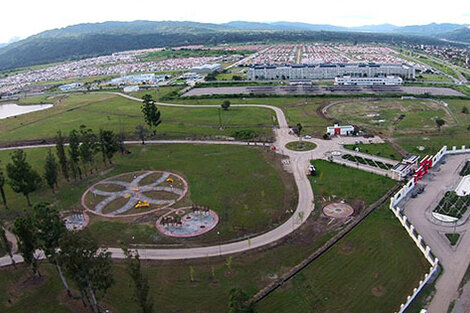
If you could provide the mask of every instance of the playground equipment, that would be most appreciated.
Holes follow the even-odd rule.
[[[140,199],[137,204],[136,203],[135,208],[148,208],[150,206],[148,202],[144,201],[140,201]]]
[[[166,182],[172,184],[174,183],[174,179],[170,177],[166,179]]]

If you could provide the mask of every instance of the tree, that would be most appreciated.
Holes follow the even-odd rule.
[[[297,133],[299,137],[300,138],[301,138],[301,134],[303,127],[301,123],[297,123],[296,127],[297,129]]]
[[[81,169],[79,164],[80,158],[80,152],[79,148],[80,144],[80,141],[77,130],[73,130],[70,132],[69,139],[69,161],[72,172],[73,179],[77,179],[78,175],[80,179],[82,178],[82,174]]]
[[[59,242],[60,252],[60,260],[67,275],[72,279],[80,293],[84,305],[89,306],[93,311],[102,312],[98,303],[100,299],[104,297],[107,291],[114,283],[114,279],[112,273],[112,265],[110,257],[111,253],[104,249],[100,249],[98,245],[90,234],[86,230],[79,232],[65,232]]]
[[[32,169],[31,165],[26,161],[26,153],[22,150],[15,150],[11,155],[12,163],[7,164],[6,170],[9,178],[9,183],[14,192],[21,193],[26,197],[28,205],[31,206],[31,203],[29,195],[36,190],[39,186],[41,182],[41,177],[36,171]]]
[[[221,107],[225,110],[228,110],[231,104],[229,100],[224,100],[222,104],[221,103]]]
[[[97,148],[97,143],[96,145],[97,140],[96,136],[90,128],[86,128],[85,124],[80,126],[81,143],[78,148],[79,152],[80,159],[84,167],[89,167],[90,173],[92,173],[95,165],[95,156]]]
[[[469,111],[467,107],[465,106],[463,106],[461,112],[464,114],[469,114]]]
[[[438,129],[438,131],[440,131],[442,126],[445,125],[446,122],[444,122],[446,121],[440,118],[439,118],[435,120],[436,125]]]
[[[62,271],[59,261],[58,255],[59,241],[67,230],[57,210],[46,203],[42,202],[33,206],[33,218],[34,226],[37,230],[38,245],[43,250],[45,255],[49,262],[55,266],[69,297],[71,297],[71,293]]]
[[[6,235],[6,231],[4,227],[2,222],[0,220],[0,246],[9,256],[11,260],[14,267],[16,268],[16,264],[14,259],[13,256],[12,248],[12,244],[8,239]]]
[[[37,256],[35,255],[35,251],[39,248],[38,244],[36,228],[34,227],[33,220],[30,214],[28,214],[23,217],[17,218],[14,223],[14,232],[18,239],[18,250],[22,256],[24,260],[25,264],[31,267],[31,269],[34,275],[37,274],[41,276],[39,269],[39,264]]]
[[[44,168],[44,178],[47,184],[52,190],[54,193],[54,189],[57,184],[58,177],[59,171],[57,162],[54,155],[52,153],[51,149],[49,149],[47,154],[45,163]]]
[[[0,192],[2,199],[3,205],[8,209],[6,197],[4,189],[5,181],[6,181],[3,170],[0,162]]]
[[[124,141],[125,141],[125,133],[121,132],[116,135],[116,138],[118,149],[121,154],[122,155],[127,152]]]
[[[118,145],[116,137],[112,130],[104,130],[100,129],[99,138],[99,143],[100,149],[102,153],[103,159],[103,161],[106,165],[106,161],[107,159],[111,165],[112,163],[112,159],[114,155],[118,150]]]
[[[58,157],[61,170],[62,174],[66,180],[69,180],[68,164],[67,157],[65,152],[64,143],[64,139],[62,135],[61,131],[58,131],[56,137],[55,142],[56,140],[56,152]]]
[[[141,270],[141,264],[139,255],[137,250],[132,251],[127,249],[123,249],[125,255],[127,259],[126,266],[127,271],[133,281],[134,287],[134,297],[140,309],[139,312],[144,313],[149,313],[153,312],[153,301],[149,297],[149,288],[148,277],[143,274]]]
[[[135,135],[140,139],[142,144],[144,145],[145,143],[145,139],[147,136],[149,132],[148,129],[141,125],[137,125],[135,129]]]
[[[229,293],[229,313],[255,313],[256,311],[253,303],[248,301],[249,299],[248,295],[242,290],[238,288],[232,288]]]
[[[161,113],[155,104],[155,101],[153,100],[151,95],[147,94],[142,97],[143,101],[143,103],[141,109],[144,116],[144,119],[146,123],[152,130],[153,127],[153,133],[155,136],[156,132],[156,128],[160,125],[161,121]]]

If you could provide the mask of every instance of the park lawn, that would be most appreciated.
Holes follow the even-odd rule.
[[[287,312],[291,313],[312,312],[346,312],[353,313],[394,312],[398,310],[399,306],[419,283],[428,269],[429,265],[400,224],[389,210],[386,204],[373,213],[363,222],[347,235],[331,249],[300,272],[293,279],[261,301],[259,305],[259,312]]]
[[[453,145],[459,147],[463,145],[468,146],[470,141],[470,131],[465,131],[441,130],[441,132],[436,134],[428,134],[426,133],[412,136],[398,135],[394,137],[395,140],[398,144],[409,152],[423,156],[437,153],[445,144],[451,149]],[[426,148],[422,152],[417,148],[421,146]]]
[[[351,150],[355,150],[356,146],[360,152],[378,156],[381,157],[387,158],[398,161],[402,159],[400,153],[393,148],[389,143],[385,142],[386,143],[364,144],[358,144],[360,145],[351,144],[343,145],[344,148]]]
[[[313,189],[314,195],[321,195],[324,197],[335,196],[338,200],[343,199],[350,204],[356,199],[364,201],[366,206],[370,205],[376,201],[396,184],[392,179],[371,173],[348,167],[323,160],[315,160],[310,162],[315,166],[317,175],[315,176],[308,176]]]
[[[240,78],[244,80],[246,79],[246,74],[242,73],[221,73],[216,75],[216,80],[219,81],[232,81],[234,76],[242,77]]]
[[[442,104],[434,100],[424,99],[403,100],[399,99],[391,99],[371,100],[364,99],[363,101],[343,102],[331,107],[329,110],[330,115],[343,121],[390,135],[400,133],[437,132],[435,120],[438,118],[444,119],[446,123],[442,128],[444,129],[449,127],[456,126],[457,122],[449,110]]]
[[[50,109],[5,119],[0,125],[0,135],[2,142],[7,142],[37,139],[48,139],[53,138],[59,129],[66,134],[73,129],[78,129],[82,124],[91,128],[96,132],[103,128],[126,133],[128,137],[133,137],[135,126],[144,123],[139,103],[135,101],[109,94],[95,94],[73,95],[64,99],[61,103]],[[231,136],[236,130],[245,129],[252,129],[257,132],[260,137],[268,139],[272,136],[273,118],[274,113],[270,109],[256,108],[231,108],[227,111],[221,112],[221,119],[223,130],[219,130],[219,110],[215,108],[180,108],[159,106],[162,113],[162,122],[157,131],[157,138],[199,138],[207,136]]]
[[[212,232],[187,240],[163,236],[156,231],[153,221],[144,221],[124,230],[129,221],[120,219],[106,220],[91,217],[90,227],[99,238],[103,238],[102,244],[118,244],[122,242],[129,242],[133,235],[142,238],[142,243],[198,243],[232,239],[265,231],[275,227],[288,217],[286,210],[295,208],[297,199],[295,186],[292,176],[283,171],[278,155],[272,152],[267,152],[260,148],[226,145],[206,145],[164,144],[160,145],[130,146],[131,155],[116,155],[113,166],[107,170],[102,170],[77,182],[69,182],[61,181],[59,191],[54,195],[45,186],[31,195],[32,202],[47,201],[52,203],[61,210],[81,208],[80,197],[89,186],[102,179],[123,173],[144,170],[159,170],[175,172],[185,177],[189,184],[188,198],[184,204],[189,206],[191,202],[199,205],[206,206],[217,212],[220,220],[217,230],[220,234]],[[11,221],[26,208],[26,201],[22,195],[14,194],[8,184],[5,189],[10,210],[0,209],[0,217]],[[42,174],[46,149],[26,149],[28,162]],[[1,151],[0,156],[1,165],[5,166],[10,160],[10,151]],[[101,165],[101,156],[97,154],[97,162]]]

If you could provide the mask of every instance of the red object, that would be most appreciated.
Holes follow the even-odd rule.
[[[337,135],[341,135],[341,130],[338,126],[337,128],[334,128],[334,134]]]

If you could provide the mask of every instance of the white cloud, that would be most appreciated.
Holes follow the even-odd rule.
[[[67,2],[56,0],[17,0],[15,1],[3,1],[0,19],[0,42],[5,42],[14,36],[25,37],[52,28],[57,28],[79,23],[113,20],[129,21],[138,19],[145,20],[184,20],[219,23],[234,20],[261,21],[296,21],[300,22],[349,26],[357,26],[365,24],[375,24],[390,23],[398,25],[423,24],[434,22],[470,23],[470,14],[463,14],[457,8],[467,6],[467,0],[447,0],[444,6],[441,1],[433,0],[418,0],[414,1],[404,0],[387,1],[367,0],[354,0],[325,1],[299,0],[292,2],[280,2],[269,0],[240,0],[236,1],[182,0],[177,1],[157,0],[139,0],[135,1],[123,0],[86,0]]]

